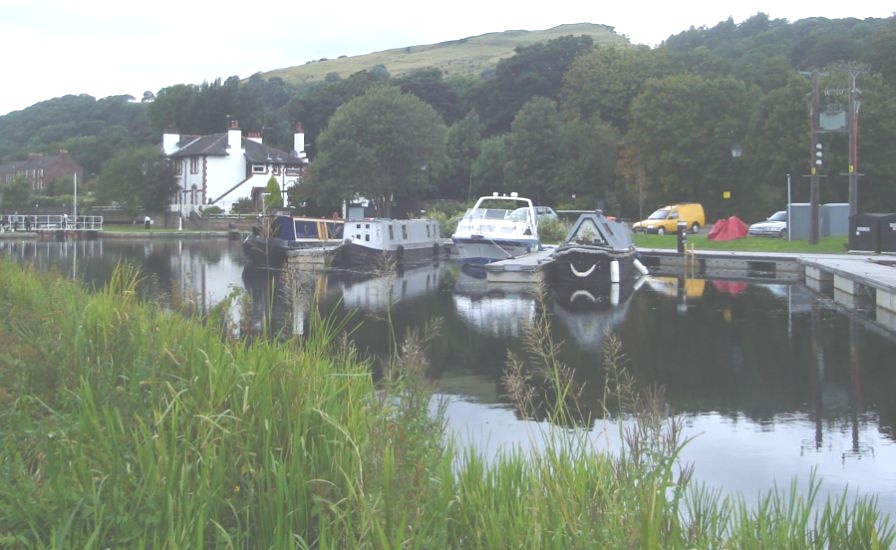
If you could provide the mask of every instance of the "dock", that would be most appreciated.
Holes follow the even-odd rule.
[[[652,272],[672,272],[695,276],[724,278],[733,274],[750,279],[769,279],[802,283],[814,291],[831,297],[834,303],[849,311],[864,308],[874,308],[874,322],[888,330],[896,333],[896,255],[864,252],[853,252],[841,254],[815,254],[757,253],[710,251],[688,251],[684,254],[668,249],[639,249],[642,261]]]
[[[518,257],[489,263],[484,266],[486,273],[486,278],[489,283],[541,283],[544,278],[544,267],[551,262],[550,255],[555,247],[546,247],[541,250]]]
[[[639,249],[640,260],[654,274],[678,274],[699,278],[733,278],[742,280],[773,281],[800,283],[817,292],[831,297],[834,303],[848,310],[873,308],[875,322],[890,331],[896,332],[896,255],[859,252],[832,254],[755,253],[722,251],[687,251],[683,254],[671,249]],[[492,283],[541,283],[544,279],[544,269],[550,262],[551,248],[517,258],[493,262],[485,266],[487,282]]]
[[[0,216],[0,237],[13,238],[28,236],[42,238],[53,238],[57,240],[62,240],[69,238],[93,237],[103,230],[103,217],[90,215],[69,216],[65,214],[55,215],[13,214]]]

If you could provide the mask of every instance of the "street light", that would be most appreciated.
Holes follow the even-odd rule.
[[[739,142],[733,142],[730,147],[730,153],[732,158],[736,160],[742,156],[743,152],[743,148]],[[725,191],[723,195],[724,200],[729,201],[731,197],[731,190],[730,192],[731,183],[733,182],[735,170],[732,170],[732,177],[729,183],[729,190]],[[733,214],[733,210],[727,213]],[[730,210],[730,204],[728,209]]]

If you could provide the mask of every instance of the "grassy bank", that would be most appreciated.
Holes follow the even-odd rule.
[[[614,386],[608,389],[608,407],[634,421],[619,425],[628,446],[613,459],[595,451],[593,436],[575,429],[547,433],[545,449],[532,455],[510,451],[497,458],[480,456],[473,447],[457,458],[441,436],[441,417],[430,412],[430,397],[422,377],[428,330],[408,336],[374,383],[369,362],[360,358],[342,336],[345,328],[331,319],[315,319],[305,339],[280,342],[234,340],[222,318],[189,319],[136,299],[136,273],[122,268],[104,291],[91,295],[69,282],[0,262],[0,449],[0,547],[280,547],[357,548],[712,548],[731,547],[856,548],[890,547],[895,539],[891,526],[877,515],[873,501],[840,499],[825,506],[792,493],[770,494],[757,508],[689,483],[689,470],[678,465],[680,422],[666,417],[661,392],[639,395],[626,380],[621,345],[608,346],[605,362],[613,371]],[[575,406],[575,393],[543,318],[529,329],[530,356],[509,359],[504,385],[524,415],[530,406],[549,407],[553,417],[562,422]],[[544,380],[551,397],[544,402],[527,382],[534,377]]]
[[[846,253],[848,249],[846,237],[829,237],[821,238],[817,244],[811,245],[805,240],[797,240],[789,241],[785,239],[765,237],[749,237],[726,241],[715,241],[709,240],[705,232],[696,235],[688,234],[687,239],[688,243],[693,245],[696,250],[715,250],[753,252],[788,253],[829,254]],[[635,245],[640,248],[673,249],[677,248],[677,236],[673,234],[661,235],[635,234],[634,239]]]

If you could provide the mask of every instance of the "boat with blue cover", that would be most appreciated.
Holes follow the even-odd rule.
[[[251,264],[276,267],[283,264],[291,252],[305,249],[325,247],[335,249],[343,243],[344,221],[340,219],[332,219],[298,216],[288,212],[277,212],[261,217],[259,224],[253,227],[251,233],[242,242],[243,252]]]

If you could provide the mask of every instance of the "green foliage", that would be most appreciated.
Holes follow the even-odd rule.
[[[446,143],[446,156],[445,163],[438,175],[438,186],[437,193],[439,198],[466,199],[471,199],[473,173],[473,164],[480,155],[482,144],[482,134],[484,127],[475,113],[471,113],[448,129]]]
[[[425,218],[437,221],[441,237],[450,237],[455,231],[460,220],[463,215],[466,208],[462,205],[458,205],[454,207],[443,206],[429,209],[425,212]]]
[[[559,97],[564,75],[578,56],[589,51],[594,43],[592,37],[585,35],[575,37],[570,35],[537,44],[517,48],[514,56],[502,60],[498,63],[495,78],[482,81],[470,92],[470,103],[481,116],[489,135],[506,132],[524,104],[536,97],[541,97],[555,100]]]
[[[160,90],[153,102],[149,104],[148,113],[151,127],[157,135],[173,130],[181,133],[206,134],[225,132],[228,127],[228,118],[238,121],[242,128],[259,128],[262,117],[262,108],[261,99],[255,92],[257,87],[241,86],[238,77],[231,77],[223,82],[218,78],[211,83],[206,82],[200,85],[176,85]]]
[[[9,184],[0,186],[0,207],[5,208],[22,208],[30,205],[31,201],[32,193],[30,185],[24,177],[18,176]]]
[[[237,214],[243,213],[244,214],[248,213],[252,213],[256,210],[250,197],[243,197],[232,204],[230,213]]]
[[[558,244],[564,240],[570,228],[561,221],[548,218],[539,219],[538,228],[539,238],[543,244]]]
[[[628,145],[638,150],[639,160],[646,171],[647,180],[653,182],[661,202],[693,201],[703,203],[709,217],[722,213],[723,191],[730,191],[740,205],[749,206],[753,188],[746,185],[743,170],[738,170],[737,159],[732,159],[730,149],[733,143],[742,143],[747,134],[749,118],[761,98],[759,89],[730,77],[708,79],[690,73],[649,81],[643,93],[636,98],[632,106],[632,127],[625,139]]]
[[[364,196],[374,201],[381,215],[390,216],[392,201],[404,198],[421,198],[435,184],[429,172],[437,171],[443,160],[446,128],[433,109],[414,96],[402,93],[397,88],[384,85],[373,89],[339,108],[318,140],[319,147],[318,156],[310,169],[315,194],[348,199],[355,195]]]
[[[160,156],[156,146],[146,146],[139,148],[120,150],[105,164],[95,187],[97,199],[106,203],[116,202],[132,216],[136,216],[139,212],[163,210],[168,203],[171,195],[177,188],[174,176],[174,170],[164,157]]]
[[[224,210],[220,206],[214,205],[210,205],[205,207],[204,207],[202,211],[203,215],[218,214],[223,214]]]
[[[266,210],[283,208],[283,197],[280,185],[276,177],[271,176],[267,183],[265,194],[265,208]]]
[[[41,102],[29,108],[0,117],[0,159],[23,158],[29,153],[36,152],[55,154],[62,148],[68,148],[65,144],[68,140],[98,136],[108,127],[121,127],[138,139],[146,139],[148,126],[146,106],[132,102],[133,98],[129,96],[112,96],[98,100],[86,94],[70,95]],[[80,162],[78,156],[72,156]]]

